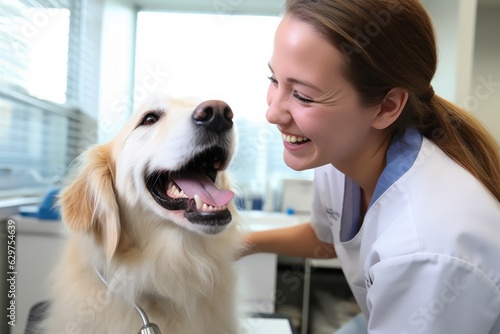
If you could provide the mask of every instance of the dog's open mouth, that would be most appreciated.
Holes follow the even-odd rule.
[[[228,224],[232,218],[227,206],[234,196],[232,191],[219,189],[215,186],[215,182],[218,171],[225,167],[227,163],[228,154],[226,150],[220,147],[213,147],[196,156],[178,171],[158,171],[146,176],[146,186],[153,197],[158,204],[168,210],[174,211],[179,210],[184,210],[184,215],[191,223],[220,226]]]

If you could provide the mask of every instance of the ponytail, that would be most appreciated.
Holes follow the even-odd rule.
[[[423,135],[434,142],[451,158],[466,169],[487,187],[491,191],[498,201],[500,201],[500,146],[495,140],[482,123],[469,113],[456,105],[438,96],[435,96],[429,100],[429,115],[424,125],[421,129]],[[429,122],[429,118],[434,118],[434,120]]]

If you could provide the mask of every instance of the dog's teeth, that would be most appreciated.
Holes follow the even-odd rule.
[[[196,194],[194,196],[194,201],[195,199],[196,206],[198,210],[202,209],[202,208],[207,205],[204,203],[203,202],[201,198]]]
[[[222,164],[222,161],[216,161],[213,165],[213,166],[215,169],[219,169]]]
[[[175,191],[176,187],[175,185],[171,180],[168,184],[167,189],[167,194],[172,197],[174,197],[176,194],[176,189]]]
[[[196,204],[196,208],[200,211],[207,212],[218,212],[223,211],[227,209],[227,207],[226,205],[220,206],[213,206],[203,202],[201,198],[196,194],[195,193],[194,198]]]

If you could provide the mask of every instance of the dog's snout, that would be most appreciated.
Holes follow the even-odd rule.
[[[233,125],[233,113],[231,109],[228,104],[222,101],[218,100],[209,100],[202,103],[196,107],[194,111],[192,116],[193,120],[196,125],[202,126],[209,130],[217,133],[221,133],[226,131],[230,129]]]

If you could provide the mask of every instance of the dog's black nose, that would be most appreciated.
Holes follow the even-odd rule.
[[[230,129],[233,125],[233,113],[231,109],[228,104],[222,101],[218,100],[209,100],[204,102],[203,102],[195,108],[192,117],[196,125],[202,126],[209,130],[217,133],[221,133],[226,131]]]

